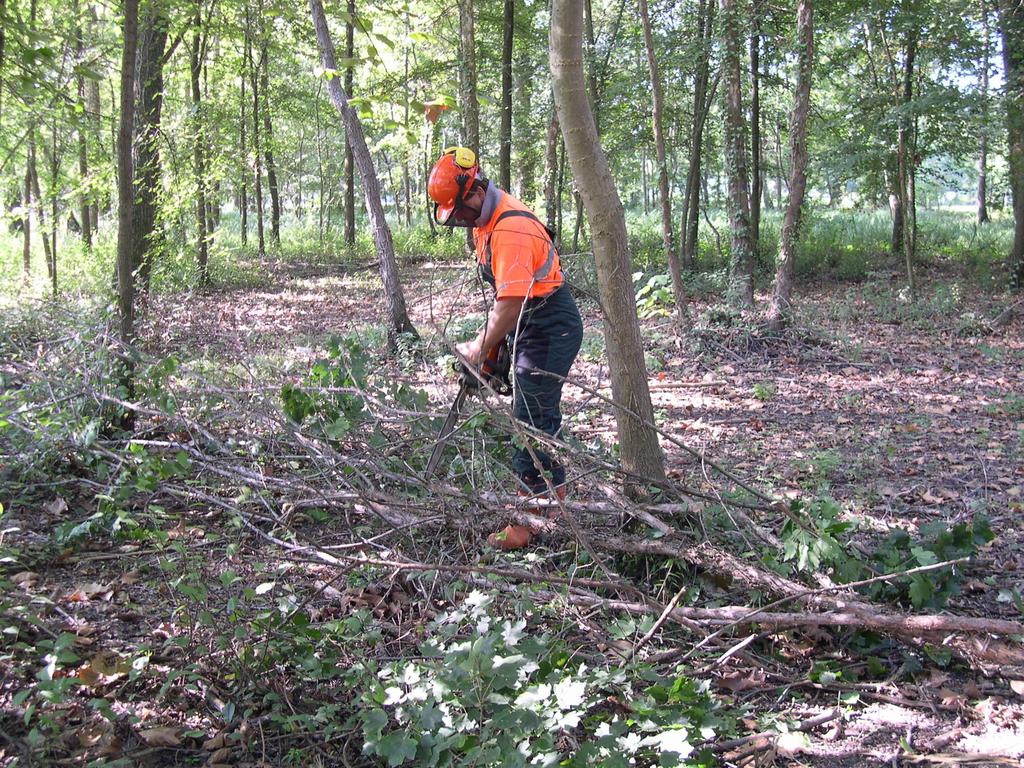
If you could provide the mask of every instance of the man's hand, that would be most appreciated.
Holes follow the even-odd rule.
[[[470,365],[477,369],[481,367],[484,357],[480,344],[480,338],[476,338],[456,345],[456,350],[465,360]]]

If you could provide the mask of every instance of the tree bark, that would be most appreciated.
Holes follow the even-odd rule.
[[[261,155],[263,150],[260,131],[261,114],[258,66],[254,52],[253,37],[254,33],[248,6],[246,6],[246,39],[247,59],[252,97],[252,130],[254,189],[254,201],[257,224],[257,253],[259,258],[265,258],[265,235],[262,178],[262,162]]]
[[[558,213],[556,196],[558,169],[559,123],[556,109],[553,107],[547,130],[545,146],[545,171],[544,184],[545,218],[548,228],[555,232],[557,226]]]
[[[983,224],[989,222],[989,217],[987,209],[987,149],[989,106],[989,84],[990,44],[991,40],[989,22],[989,10],[986,0],[981,0],[982,46],[981,79],[981,110],[979,134],[979,148],[977,194],[977,224]]]
[[[135,80],[137,105],[134,115],[134,149],[133,162],[135,201],[132,207],[133,223],[131,230],[132,237],[133,269],[138,270],[142,292],[148,291],[157,243],[156,222],[157,200],[161,185],[160,133],[164,86],[163,65],[169,22],[164,8],[158,4],[147,5],[138,34]]]
[[[686,315],[686,302],[679,260],[673,241],[673,226],[665,141],[663,130],[663,108],[661,82],[658,70],[647,0],[638,0],[652,93],[652,122],[658,170],[658,184],[662,229],[663,248],[671,279],[676,307],[676,315],[679,322],[684,323]]]
[[[39,235],[43,245],[45,263],[47,271],[47,276],[52,282],[55,278],[54,264],[49,236],[47,229],[44,198],[41,191],[38,174],[37,150],[35,134],[35,128],[30,129],[29,148],[29,167],[33,192],[34,208],[38,224]]]
[[[1005,76],[1007,139],[1009,159],[1009,172],[1014,221],[1014,238],[1007,262],[1011,286],[1016,290],[1024,290],[1024,9],[1017,0],[1000,0],[1000,23],[1003,40],[1003,55]]]
[[[344,171],[345,179],[344,202],[344,242],[349,246],[354,246],[355,240],[355,167],[351,142],[347,141],[345,149],[345,162]],[[348,0],[347,6],[346,35],[346,57],[351,61],[354,56],[354,34],[355,0]],[[344,79],[345,94],[353,94],[353,67],[346,67]],[[323,207],[321,194],[321,212]]]
[[[417,340],[418,335],[408,316],[394,252],[390,230],[382,208],[379,184],[370,154],[356,112],[348,105],[348,98],[336,76],[327,82],[330,99],[345,125],[347,139],[353,151],[353,157],[359,171],[379,262],[379,267],[389,311],[388,345],[390,350],[397,350],[399,338],[402,334]],[[310,0],[310,10],[324,68],[329,71],[336,70],[335,54],[321,0]]]
[[[537,135],[531,130],[533,111],[533,89],[535,78],[535,65],[531,54],[523,52],[519,57],[515,70],[516,94],[515,104],[519,117],[514,117],[515,125],[520,126],[513,136],[519,161],[518,183],[515,195],[532,207],[536,204],[537,191],[536,168],[539,154],[537,150]]]
[[[94,139],[97,140],[100,135],[101,127],[100,85],[98,81],[88,78],[85,84],[85,92],[86,110],[85,119]],[[93,191],[90,196],[91,230],[94,235],[98,235],[100,199],[97,193]],[[94,37],[97,33],[98,20],[94,7],[90,5],[88,11],[90,31]],[[103,194],[106,200],[110,199],[110,193],[104,190]],[[106,209],[109,210],[109,202]]]
[[[473,0],[458,0],[460,44],[460,64],[459,71],[462,82],[460,93],[462,100],[463,124],[464,132],[463,139],[466,146],[479,153],[480,146],[479,119],[479,109],[477,85],[474,15]]]
[[[913,230],[914,214],[910,187],[913,161],[911,145],[911,127],[909,117],[904,113],[899,120],[897,151],[898,173],[898,191],[902,213],[901,239],[908,286],[911,300],[916,300],[916,281],[914,272],[915,250],[915,240]],[[907,33],[904,49],[902,96],[901,104],[905,107],[911,102],[913,95],[913,77],[918,38],[916,22]]]
[[[28,286],[31,276],[31,216],[33,192],[32,185],[31,158],[31,148],[26,153],[26,160],[24,182],[23,209],[23,228],[22,233],[23,237],[22,250],[23,283]]]
[[[264,153],[267,171],[267,182],[271,199],[271,238],[275,247],[280,247],[280,229],[281,207],[277,174],[273,148],[273,137],[272,118],[270,102],[269,57],[269,47],[266,29],[261,29],[262,41],[260,67]],[[261,27],[266,23],[261,18]]]
[[[781,230],[779,258],[773,294],[767,318],[769,330],[776,331],[781,329],[790,311],[795,258],[795,250],[799,235],[802,210],[806,187],[806,168],[808,159],[806,129],[809,108],[814,59],[813,0],[798,0],[796,12],[798,72],[793,108],[790,117],[790,166],[789,199]]]
[[[731,240],[730,281],[728,295],[729,301],[734,307],[753,307],[753,268],[754,254],[750,220],[750,198],[747,171],[747,158],[742,98],[740,57],[741,19],[735,5],[736,0],[720,0],[726,91],[724,135]]]
[[[704,129],[718,81],[709,89],[711,47],[713,40],[713,23],[715,0],[700,0],[698,8],[697,27],[701,50],[695,73],[693,108],[693,121],[691,125],[689,160],[684,194],[680,240],[682,244],[683,262],[688,270],[694,270],[696,266],[697,244],[699,223],[702,148]]]
[[[511,188],[512,105],[512,64],[514,33],[514,18],[515,0],[504,0],[503,22],[504,26],[502,57],[501,104],[501,115],[499,131],[499,186],[506,190]]]
[[[250,171],[248,162],[246,128],[247,130],[247,107],[245,62],[243,62],[240,86],[240,115],[239,132],[240,142],[239,146],[242,166],[240,177],[239,202],[241,244],[245,248],[248,243],[248,175]],[[248,42],[245,42],[245,54],[246,60],[248,55]]]
[[[597,129],[588,99],[582,64],[583,0],[552,0],[550,34],[550,65],[556,106],[565,141],[566,152],[584,202],[591,233],[601,301],[605,317],[604,326],[622,463],[627,472],[658,480],[664,479],[663,457],[653,425],[653,414],[631,278],[631,268],[623,208],[615,188],[606,157],[598,140]]]
[[[79,73],[76,78],[77,101],[81,114],[78,119],[77,128],[79,173],[81,189],[79,197],[79,204],[81,224],[81,237],[84,248],[88,251],[92,246],[92,215],[90,207],[90,195],[88,191],[88,121],[85,96],[85,77]],[[80,64],[84,61],[84,40],[80,19],[76,27],[76,53],[77,59]],[[76,12],[81,10],[76,7]],[[79,18],[81,13],[76,13]]]
[[[760,127],[761,119],[760,96],[760,73],[761,21],[762,13],[761,0],[752,0],[751,8],[750,65],[751,91],[750,114],[751,140],[751,169],[750,218],[751,242],[755,255],[760,251],[760,224],[762,181],[762,152]]]
[[[132,149],[135,102],[135,74],[138,37],[138,0],[124,0],[123,21],[123,43],[120,85],[120,111],[118,137],[118,221],[117,260],[118,308],[120,324],[120,336],[122,343],[128,345],[134,342],[134,238],[133,234],[134,218],[133,212],[135,192]]]
[[[207,203],[204,123],[202,115],[203,107],[200,86],[200,75],[203,62],[205,45],[202,34],[201,1],[196,0],[193,15],[193,43],[190,55],[190,74],[193,109],[193,165],[196,187],[196,196],[195,207],[197,231],[197,262],[199,278],[199,285],[205,287],[209,282],[208,258]]]
[[[5,32],[6,24],[0,22],[0,118],[2,118],[3,110],[3,95],[4,91],[3,82],[3,77],[6,63],[5,56],[5,45],[6,39]],[[0,0],[0,18],[6,17],[6,0]]]

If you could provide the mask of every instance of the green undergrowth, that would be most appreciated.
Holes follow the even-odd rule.
[[[0,653],[10,684],[3,729],[23,739],[33,760],[67,759],[61,736],[73,718],[110,729],[123,722],[141,729],[140,709],[199,713],[175,731],[176,748],[198,759],[203,740],[220,733],[235,750],[245,751],[243,728],[256,721],[273,739],[277,764],[302,764],[310,740],[328,750],[350,750],[382,765],[715,765],[714,740],[733,737],[746,710],[711,690],[708,678],[686,668],[615,656],[614,642],[629,647],[652,627],[652,619],[609,614],[602,623],[611,646],[596,648],[549,584],[544,594],[494,577],[486,589],[439,573],[421,574],[408,588],[408,609],[416,620],[395,623],[356,598],[369,592],[375,609],[397,588],[391,570],[373,565],[338,570],[319,583],[299,565],[262,557],[239,510],[279,511],[274,494],[256,485],[219,485],[200,467],[223,450],[230,461],[268,473],[301,469],[298,457],[267,455],[275,437],[228,430],[222,445],[206,444],[197,432],[180,446],[178,416],[218,429],[225,402],[221,394],[188,392],[191,374],[174,357],[136,360],[137,387],[129,394],[118,376],[120,360],[102,343],[110,323],[101,316],[61,341],[42,315],[19,320],[0,348],[19,368],[6,369],[0,401],[0,440],[8,457],[0,471],[5,537],[0,544]],[[386,472],[420,471],[439,428],[440,415],[427,416],[427,396],[382,367],[370,339],[352,336],[334,340],[323,357],[283,386],[274,402],[303,434],[343,456],[380,458],[377,491]],[[852,546],[857,525],[826,492],[841,459],[825,451],[807,463],[805,498],[785,507],[781,552],[755,546],[739,552],[773,570],[812,583],[811,571],[848,582],[973,555],[993,537],[984,520],[895,532],[862,551]],[[133,553],[110,567],[101,582],[78,587],[119,592],[126,611],[145,611],[174,630],[84,644],[33,582],[78,553],[105,549]],[[507,428],[480,410],[461,429],[475,449],[455,452],[443,463],[446,481],[476,488],[504,480],[496,452],[508,451]],[[623,572],[688,604],[733,600],[735,585],[702,577],[671,559],[635,558]],[[963,567],[948,567],[863,586],[862,595],[920,609],[938,610],[961,589]],[[711,506],[700,512],[700,535],[740,543],[725,507]],[[302,515],[316,533],[374,536],[371,525],[352,530],[313,504]],[[14,535],[43,504],[51,505],[58,486],[65,506],[49,508],[60,521],[33,537]],[[96,395],[134,400],[152,414],[136,433],[125,431],[117,405]],[[575,573],[586,556],[562,552],[546,561],[554,573]],[[384,407],[409,414],[402,424],[371,418]],[[399,365],[422,366],[421,350],[409,344]],[[441,357],[428,363],[446,376],[452,360]],[[844,670],[823,666],[814,673],[833,680]],[[419,501],[423,488],[389,487]],[[751,607],[769,602],[767,595],[748,595]],[[190,542],[185,533],[201,525],[204,535]],[[157,492],[166,486],[180,490],[186,498]],[[658,537],[639,525],[628,533]],[[209,503],[219,493],[227,507]]]

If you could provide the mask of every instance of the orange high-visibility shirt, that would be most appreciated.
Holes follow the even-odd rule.
[[[501,197],[487,223],[474,230],[477,261],[486,271],[488,267],[493,275],[496,298],[514,297],[533,298],[547,296],[562,285],[563,279],[557,251],[543,224],[532,213],[526,205],[501,189]],[[530,216],[513,214],[502,217],[508,211],[526,211]]]

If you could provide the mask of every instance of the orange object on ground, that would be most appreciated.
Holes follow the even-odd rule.
[[[509,525],[500,532],[489,535],[487,539],[488,544],[505,551],[520,549],[527,547],[531,542],[533,533],[529,527],[518,525]]]

